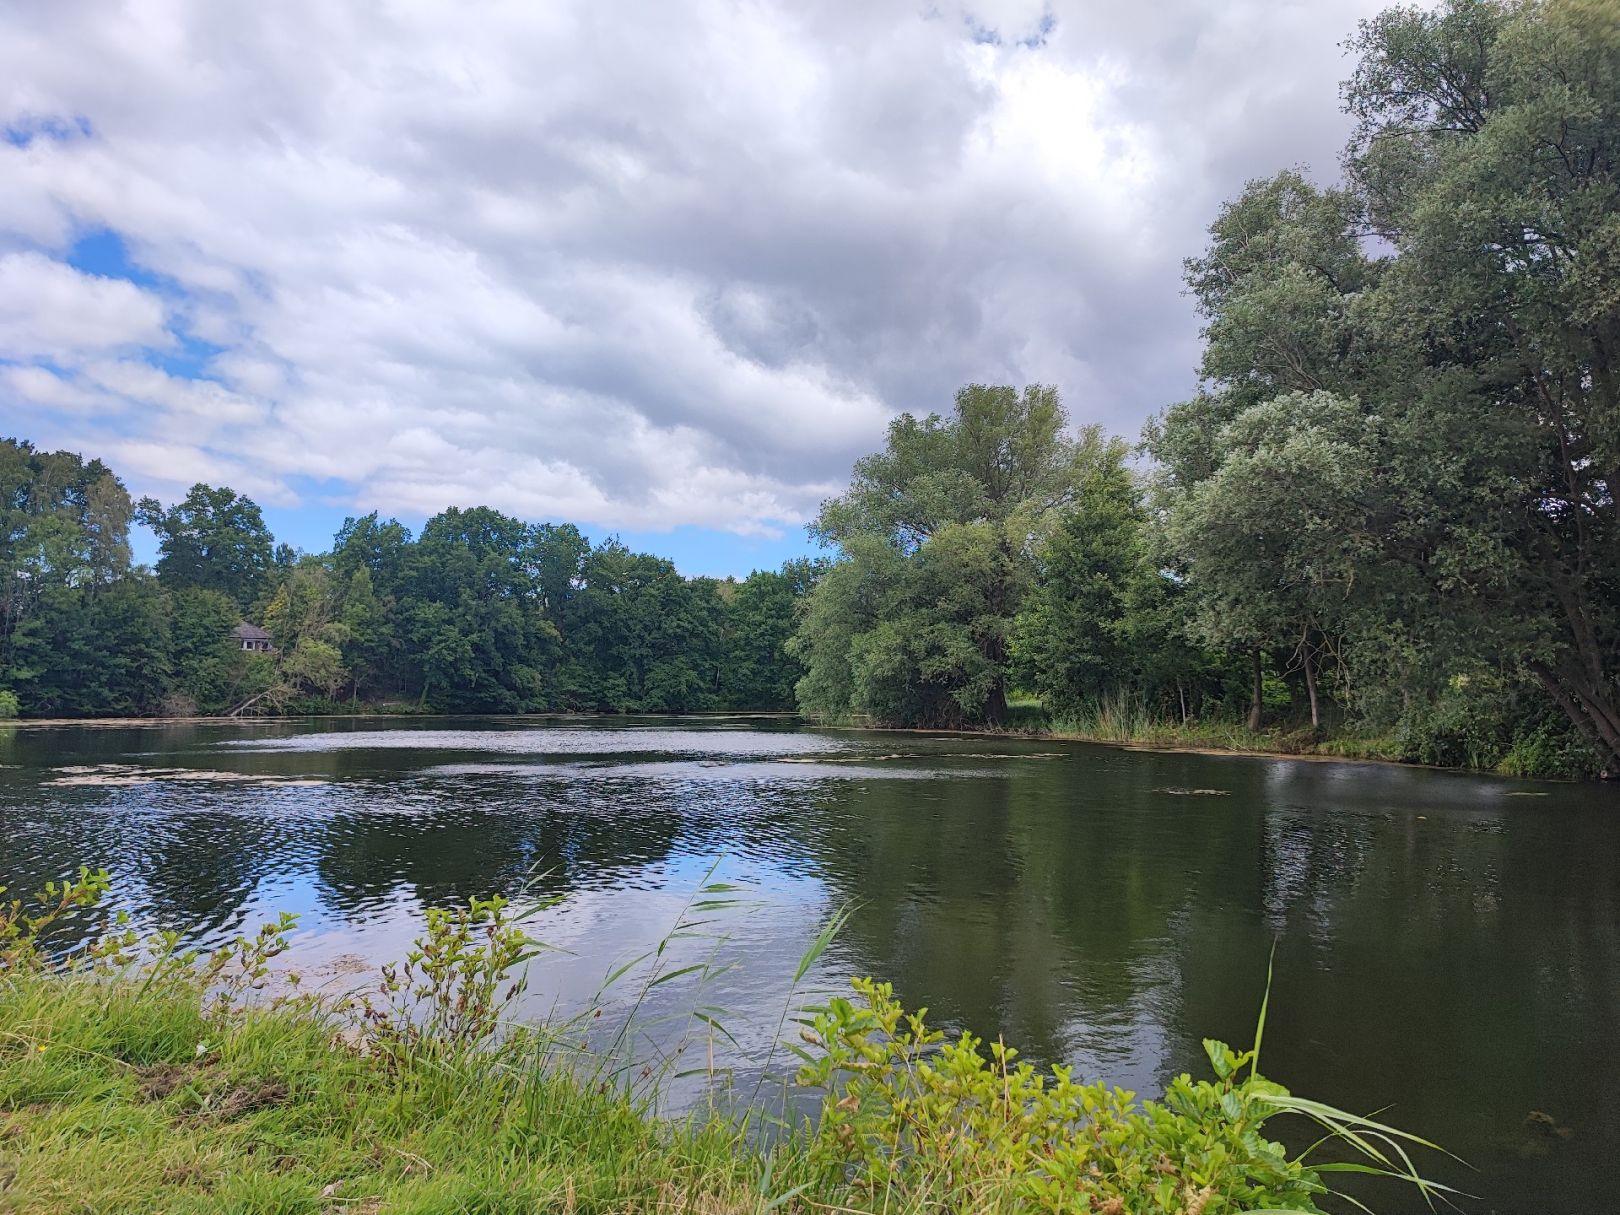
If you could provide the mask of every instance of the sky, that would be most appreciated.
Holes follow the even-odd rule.
[[[740,575],[813,549],[802,528],[899,412],[946,412],[965,382],[1056,384],[1073,419],[1126,435],[1194,387],[1199,325],[1179,275],[1220,204],[1251,178],[1296,165],[1329,180],[1349,125],[1338,109],[1344,38],[1380,5],[1362,0],[981,0],[500,0],[471,7],[444,0],[11,0],[0,17],[0,434],[103,458],[135,493],[175,501],[196,481],[228,485],[258,501],[278,539],[321,552],[345,517],[377,510],[416,526],[443,507],[485,504],[533,521],[567,521],[671,558],[686,575]]]

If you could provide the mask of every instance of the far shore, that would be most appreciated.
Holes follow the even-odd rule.
[[[0,722],[0,727],[36,729],[59,728],[143,728],[200,725],[250,727],[309,721],[381,721],[446,722],[479,720],[584,722],[599,721],[802,721],[813,728],[861,733],[887,733],[926,736],[1072,742],[1103,746],[1131,752],[1300,761],[1316,763],[1380,765],[1494,776],[1504,779],[1545,781],[1553,779],[1513,777],[1489,770],[1429,765],[1385,757],[1246,747],[1227,747],[1167,740],[1133,741],[1062,731],[1003,729],[925,728],[812,722],[793,712],[747,711],[676,714],[616,714],[560,711],[513,714],[356,713],[269,717],[190,716],[182,717],[103,717],[16,719]]]
[[[841,724],[817,727],[858,732],[877,732],[972,738],[993,738],[1035,741],[1075,742],[1140,753],[1185,754],[1219,757],[1295,760],[1322,763],[1346,763],[1418,768],[1436,771],[1463,772],[1513,779],[1489,770],[1447,767],[1423,764],[1384,757],[1214,746],[1166,741],[1138,742],[1072,732],[995,729],[932,729]]]
[[[276,716],[222,716],[200,715],[157,717],[105,717],[17,718],[0,721],[0,728],[63,728],[67,727],[132,728],[184,725],[222,725],[247,726],[309,721],[365,721],[568,720],[586,721],[599,720],[767,720],[790,721],[799,719],[799,714],[788,712],[747,711],[679,714],[608,714],[558,711],[529,713],[496,714],[396,713],[367,712]]]

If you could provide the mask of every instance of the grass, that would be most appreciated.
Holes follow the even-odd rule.
[[[1291,756],[1319,756],[1390,762],[1412,762],[1400,741],[1386,734],[1358,733],[1340,727],[1330,730],[1295,724],[1250,731],[1243,722],[1224,719],[1193,719],[1183,723],[1149,711],[1140,699],[1126,695],[1110,697],[1082,711],[1065,715],[1052,715],[1038,697],[1020,694],[1009,696],[1006,718],[1000,725],[956,728],[954,733],[1052,738],[1171,750],[1208,750]],[[855,729],[886,729],[891,728],[866,717],[822,718],[819,724]],[[925,732],[941,732],[928,727]]]
[[[518,1025],[503,1019],[538,948],[503,898],[429,911],[424,936],[361,997],[262,996],[271,958],[285,948],[288,915],[212,954],[185,953],[172,933],[141,941],[123,916],[99,913],[108,875],[81,870],[77,882],[47,884],[34,903],[0,901],[0,1213],[109,1215],[155,1211],[200,1215],[513,1215],[521,1212],[791,1215],[1049,1212],[1053,1215],[1223,1215],[1274,1210],[1314,1212],[1327,1175],[1346,1168],[1405,1181],[1431,1201],[1448,1192],[1418,1175],[1408,1153],[1426,1140],[1292,1095],[1258,1073],[1264,1002],[1251,1052],[1205,1042],[1214,1080],[1177,1076],[1159,1103],[1018,1062],[1010,1047],[941,1033],[901,1007],[888,986],[857,979],[854,995],[801,1011],[798,1041],[783,1044],[801,1063],[793,1082],[820,1104],[814,1121],[725,1116],[712,1104],[679,1121],[656,1117],[660,1065],[627,1065],[617,1046],[593,1053],[579,1044],[593,1014],[552,1025]],[[715,965],[668,968],[665,945],[692,936],[733,900],[710,870],[640,973],[636,1009],[656,985]],[[1359,1163],[1316,1162],[1270,1141],[1267,1120],[1282,1115],[1309,1118]],[[64,959],[47,946],[71,923],[98,927],[79,954]],[[800,962],[801,978],[842,923],[835,915]],[[695,1021],[724,1029],[701,1009]]]
[[[1064,717],[1041,714],[1038,700],[1019,705],[1028,720],[1039,721],[1041,730],[1053,737],[1171,749],[1201,749],[1286,755],[1312,755],[1400,762],[1406,754],[1397,739],[1384,735],[1336,729],[1331,731],[1298,724],[1278,726],[1251,732],[1244,722],[1226,719],[1194,719],[1183,722],[1150,711],[1140,698],[1124,695],[1108,697],[1080,712]]]
[[[1399,762],[1405,753],[1395,739],[1372,734],[1326,734],[1308,727],[1283,727],[1250,732],[1242,723],[1215,721],[1176,722],[1167,720],[1125,722],[1103,715],[1052,721],[1048,732],[1055,737],[1172,749],[1201,749],[1296,756],[1310,755]]]
[[[32,974],[0,978],[0,982],[0,1210],[17,1215],[164,1211],[250,1215],[313,1215],[324,1212],[408,1213],[578,1211],[758,1211],[759,1157],[744,1148],[742,1128],[711,1117],[675,1124],[652,1120],[638,1103],[610,1085],[605,1091],[561,1069],[531,1066],[521,1053],[481,1051],[415,1058],[403,1066],[385,1066],[358,1051],[314,1008],[243,1012],[224,1030],[204,1013],[197,995],[172,987],[139,995],[131,986],[87,977]]]

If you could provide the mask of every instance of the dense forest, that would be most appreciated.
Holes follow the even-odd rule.
[[[196,485],[180,503],[132,502],[122,483],[101,462],[0,441],[0,681],[29,716],[220,713],[236,709],[315,713],[354,703],[451,712],[510,712],[548,709],[624,712],[791,707],[798,670],[783,650],[794,626],[795,607],[817,570],[805,560],[740,581],[682,578],[668,561],[607,541],[593,545],[573,526],[530,525],[486,508],[449,509],[429,520],[416,537],[400,523],[370,515],[345,521],[328,554],[298,553],[275,543],[256,504],[226,488]],[[155,570],[131,567],[129,528],[137,519],[157,533],[160,554]],[[243,621],[263,625],[274,646],[266,652],[245,651],[233,631]]]
[[[1620,23],[1603,0],[1455,0],[1439,10],[1392,9],[1360,27],[1344,99],[1355,126],[1338,183],[1322,187],[1294,168],[1249,185],[1215,218],[1206,250],[1186,262],[1186,285],[1206,323],[1199,391],[1152,420],[1138,446],[1071,423],[1053,388],[968,385],[946,415],[901,416],[810,528],[834,556],[728,581],[683,578],[667,560],[588,539],[573,525],[529,524],[486,508],[444,510],[416,534],[375,514],[347,521],[325,555],[277,547],[250,499],[202,484],[173,506],[131,498],[101,462],[8,440],[0,451],[0,703],[29,715],[308,710],[353,702],[444,711],[798,709],[823,718],[930,727],[997,726],[1031,719],[1119,737],[1217,722],[1315,739],[1378,739],[1377,754],[1559,776],[1620,770]],[[128,535],[137,519],[159,536],[156,570],[132,567]],[[243,652],[231,629],[245,619],[269,630],[273,652]]]

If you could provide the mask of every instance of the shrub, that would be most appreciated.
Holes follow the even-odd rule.
[[[362,995],[358,1004],[371,1050],[398,1063],[438,1052],[461,1053],[491,1038],[499,1026],[502,1013],[526,988],[526,977],[511,973],[534,956],[540,947],[507,912],[508,901],[498,895],[487,899],[473,898],[466,907],[427,909],[425,934],[416,940],[403,962],[384,964],[376,996]]]
[[[0,720],[10,720],[18,717],[20,710],[20,702],[16,693],[8,689],[0,689]]]
[[[890,985],[857,978],[857,1001],[838,998],[816,1011],[806,1034],[798,1082],[826,1093],[809,1154],[825,1179],[848,1179],[866,1200],[896,1206],[1110,1215],[1223,1215],[1254,1210],[1316,1212],[1315,1197],[1329,1192],[1318,1173],[1346,1165],[1314,1167],[1262,1133],[1267,1120],[1287,1112],[1311,1117],[1335,1140],[1359,1149],[1366,1162],[1347,1167],[1401,1178],[1418,1186],[1426,1197],[1443,1189],[1413,1173],[1400,1141],[1424,1142],[1378,1124],[1294,1096],[1257,1072],[1259,1045],[1242,1054],[1212,1039],[1204,1042],[1216,1079],[1197,1082],[1184,1073],[1173,1081],[1161,1102],[1139,1102],[1127,1091],[1075,1081],[1069,1068],[1038,1071],[1002,1042],[986,1044],[967,1032],[952,1041],[895,1002]]]
[[[1498,765],[1497,770],[1508,776],[1568,779],[1592,778],[1602,770],[1602,760],[1593,748],[1581,737],[1567,717],[1550,706],[1544,706],[1538,714],[1517,723],[1511,746]]]

